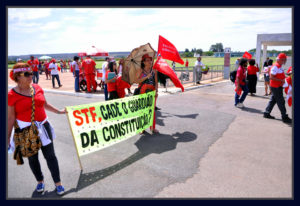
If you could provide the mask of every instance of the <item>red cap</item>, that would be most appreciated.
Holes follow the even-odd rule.
[[[292,66],[288,68],[287,73],[288,74],[292,74]]]
[[[277,57],[277,59],[286,59],[287,57],[285,53],[280,53]]]
[[[49,62],[53,63],[52,62],[56,63],[56,61],[57,60],[53,59]]]
[[[147,58],[150,58],[152,61],[152,56],[151,58],[148,54],[144,54],[142,57],[142,61],[143,61]]]

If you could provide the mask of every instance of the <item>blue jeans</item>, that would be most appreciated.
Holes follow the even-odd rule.
[[[75,92],[79,92],[79,70],[76,70],[75,73]]]
[[[59,86],[61,86],[60,79],[59,80],[59,75],[58,74],[56,75],[52,75],[52,81],[53,89],[55,87],[55,83],[54,79],[56,79],[58,83]]]
[[[235,105],[237,105],[239,103],[243,103],[249,91],[248,87],[246,86],[248,85],[240,85],[241,88],[243,92],[241,96],[239,96],[236,92],[235,95]]]
[[[108,95],[107,84],[104,84],[104,89],[105,101],[109,100],[108,99]]]
[[[39,78],[39,72],[37,71],[33,71],[33,78],[32,76],[33,80],[33,83],[38,84]]]

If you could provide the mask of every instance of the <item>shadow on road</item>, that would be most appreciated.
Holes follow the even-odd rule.
[[[262,114],[265,113],[261,110],[260,110],[253,108],[248,107],[244,107],[240,109],[243,111],[246,111],[252,113]]]
[[[197,136],[196,134],[190,132],[176,133],[172,135],[160,134],[154,135],[148,134],[150,133],[145,132],[135,144],[138,149],[138,151],[126,159],[119,163],[107,168],[98,171],[87,173],[83,173],[81,171],[77,185],[77,187],[66,191],[65,195],[73,192],[77,192],[95,183],[100,180],[105,178],[143,158],[151,154],[159,154],[170,151],[175,149],[178,143],[190,142],[196,140]],[[47,191],[42,194],[37,193],[33,191],[32,198],[45,198],[52,197],[61,198],[57,195],[55,191],[49,192]]]
[[[196,119],[199,114],[195,114],[183,115],[178,115],[165,112],[156,111],[156,124],[161,126],[165,126],[164,121],[163,123],[163,119],[167,118],[165,117],[170,117],[175,116],[181,118],[187,118]]]

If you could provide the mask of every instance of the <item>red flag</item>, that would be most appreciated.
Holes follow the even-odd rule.
[[[177,62],[183,65],[184,63],[184,62],[181,58],[176,48],[173,44],[163,37],[159,35],[158,52],[164,59],[167,59],[172,61]]]
[[[170,78],[176,87],[181,88],[182,92],[184,91],[184,88],[180,81],[175,73],[165,60],[161,57],[158,57],[158,58],[153,67],[155,69],[159,72],[160,72],[170,77]]]
[[[244,58],[251,59],[252,57],[252,55],[246,51],[242,57]]]

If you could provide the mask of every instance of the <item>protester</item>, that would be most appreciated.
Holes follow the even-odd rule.
[[[38,68],[39,63],[37,59],[34,59],[34,56],[30,56],[30,60],[27,61],[27,62],[30,66],[32,68],[33,74],[33,83],[39,84],[38,83],[39,79],[39,75]]]
[[[257,77],[257,72],[259,72],[259,69],[257,64],[255,64],[255,60],[254,59],[250,59],[249,61],[249,65],[247,69],[247,73],[248,87],[250,95],[252,96],[256,93]]]
[[[269,80],[270,82],[269,78],[270,74],[270,70],[273,64],[273,60],[271,59],[269,59],[267,63],[267,67],[264,67],[263,73],[264,75],[265,92],[265,96],[271,95],[271,90],[269,84]],[[269,94],[268,91],[268,87],[269,89]]]
[[[200,81],[202,77],[202,67],[206,66],[201,62],[201,57],[198,57],[195,63],[196,75],[196,83],[199,84],[200,84]]]
[[[60,83],[59,74],[58,67],[55,59],[52,59],[50,63],[49,68],[51,71],[52,81],[52,85],[54,89],[55,87],[55,79],[56,79],[59,86],[60,87],[63,85]]]
[[[46,76],[46,80],[48,80],[48,75],[49,77],[50,81],[51,79],[50,70],[49,69],[49,65],[50,63],[46,60],[45,59],[44,67]]]
[[[122,76],[122,69],[124,66],[124,60],[122,57],[119,61],[119,64],[117,70],[119,78],[120,77]],[[132,94],[131,90],[129,89],[131,88],[127,88],[128,92],[128,94]]]
[[[16,82],[17,86],[11,89],[8,93],[8,146],[13,148],[14,140],[10,138],[15,121],[19,125],[19,130],[31,125],[32,101],[31,95],[34,94],[35,107],[34,120],[39,129],[39,134],[42,144],[41,150],[46,161],[56,187],[56,191],[58,195],[62,195],[64,192],[64,188],[61,183],[59,168],[58,162],[54,150],[53,141],[55,137],[54,131],[47,117],[46,110],[59,114],[66,114],[66,109],[60,110],[48,103],[44,95],[43,89],[38,84],[32,84],[32,76],[33,74],[29,64],[25,63],[18,63],[13,66],[13,70],[11,72],[10,77]],[[45,187],[44,179],[37,153],[34,155],[28,158],[29,166],[37,181],[36,192],[43,192]],[[19,132],[15,129],[15,133]],[[22,187],[21,183],[18,187]],[[16,148],[17,153],[18,148]]]
[[[93,91],[96,92],[97,84],[95,80],[95,75],[96,77],[95,71],[96,73],[96,67],[95,69],[96,64],[94,60],[92,59],[91,58],[89,54],[86,59],[82,62],[82,68],[84,72],[86,78],[87,86],[88,93],[91,93],[91,87],[93,87]],[[75,70],[74,66],[73,69],[74,70]]]
[[[188,59],[186,59],[185,65],[186,69],[188,69],[189,63]]]
[[[244,106],[244,104],[243,103],[249,91],[246,82],[246,75],[248,60],[244,58],[241,58],[240,63],[240,65],[237,71],[235,83],[236,88],[235,89],[236,93],[235,94],[235,106],[239,108],[243,108]],[[243,90],[243,95],[242,93]]]
[[[265,62],[264,63],[263,67],[268,67],[268,65],[269,57],[267,57]]]
[[[286,111],[285,102],[283,95],[283,85],[285,82],[285,76],[284,69],[281,67],[286,63],[287,57],[284,53],[281,53],[277,56],[275,65],[271,68],[270,75],[270,86],[272,93],[270,100],[265,110],[264,114],[264,118],[275,119],[275,117],[270,115],[275,104],[277,104],[278,107],[281,113],[282,121],[285,123],[291,123],[292,121],[288,116]]]
[[[106,72],[110,58],[108,56],[107,58],[106,56],[105,61],[102,65],[102,80],[104,83],[104,89],[105,101],[109,100],[108,99],[108,95],[107,84],[105,82],[106,78],[105,75],[106,77]]]
[[[24,61],[20,58],[17,58],[16,61],[18,63],[19,63]]]
[[[135,83],[139,84],[140,92],[140,94],[147,93],[147,92],[156,90],[155,101],[155,106],[158,95],[158,81],[157,70],[154,70],[152,67],[152,57],[151,57],[147,54],[146,54],[142,56],[141,66],[141,70],[138,72],[137,73],[136,77],[136,81]],[[158,133],[159,131],[155,129],[155,119],[156,117],[155,112],[154,110],[153,126],[150,127],[150,130],[154,133]]]
[[[39,74],[42,74],[42,69],[43,63],[40,59],[39,62],[38,68]]]
[[[235,63],[235,69],[237,70],[239,66],[240,60],[240,58],[238,58]]]
[[[74,56],[74,61],[72,63],[72,67],[74,68],[75,74],[75,85],[74,89],[75,87],[75,92],[80,92],[79,87],[79,74],[80,72],[78,63],[79,59],[79,57],[78,56]]]
[[[60,61],[61,73],[63,73],[64,67],[63,60],[61,59]]]
[[[172,68],[175,73],[175,71],[176,63],[173,61],[172,64]]]
[[[107,84],[107,88],[109,95],[108,101],[109,100],[118,99],[119,97],[117,91],[116,83],[117,77],[117,66],[115,61],[111,61],[113,62],[109,62],[105,75],[105,84]],[[109,73],[113,73],[116,75],[113,78],[109,79]]]
[[[286,94],[286,97],[288,105],[289,106],[291,107],[292,105],[292,67],[289,67],[288,71],[287,69],[287,73],[288,77],[284,80],[286,81],[284,85],[283,86],[285,89],[284,90]]]

